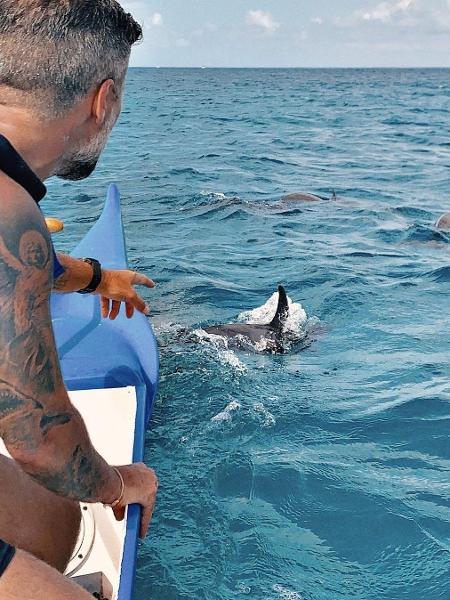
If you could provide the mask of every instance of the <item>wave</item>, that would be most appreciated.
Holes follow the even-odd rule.
[[[432,225],[423,225],[419,224],[411,227],[407,230],[406,237],[406,241],[422,241],[427,242],[431,241],[447,243],[450,241],[450,235],[446,232],[438,230]]]
[[[287,165],[297,167],[299,164],[292,162],[273,157],[261,155],[257,156],[241,155],[239,157],[239,161],[246,161],[275,164],[283,166]]]
[[[392,211],[408,218],[415,219],[422,219],[431,220],[433,217],[432,213],[420,207],[412,206],[399,206],[392,209]]]
[[[199,193],[188,197],[182,201],[180,210],[184,212],[192,212],[193,216],[200,217],[209,217],[221,212],[228,208],[235,209],[231,214],[224,214],[225,218],[233,217],[234,213],[243,215],[247,209],[251,207],[251,203],[244,200],[238,196],[229,196],[221,192],[203,190]]]
[[[424,278],[425,277],[432,280],[436,282],[450,282],[450,266],[445,266],[440,268],[430,271],[424,274]]]
[[[181,167],[179,168],[173,168],[168,171],[168,176],[192,176],[196,178],[200,178],[208,180],[213,178],[213,177],[192,167]]]
[[[415,224],[405,229],[399,225],[396,229],[388,229],[382,228],[378,229],[378,234],[384,242],[396,244],[423,244],[439,246],[450,243],[450,233],[438,230],[433,225]]]

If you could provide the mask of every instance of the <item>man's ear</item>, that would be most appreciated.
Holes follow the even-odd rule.
[[[92,109],[92,115],[98,126],[102,126],[104,123],[117,97],[115,86],[115,82],[111,79],[107,79],[98,88],[93,100]]]

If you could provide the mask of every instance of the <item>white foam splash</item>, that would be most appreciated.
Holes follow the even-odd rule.
[[[238,373],[243,373],[247,371],[247,367],[232,350],[227,350],[219,353],[219,359],[222,364],[228,365],[234,368]]]
[[[225,200],[230,199],[224,193],[220,192],[214,192],[206,190],[201,190],[200,195],[207,197],[208,197],[219,200]]]
[[[226,421],[227,422],[231,421],[233,412],[240,410],[241,404],[234,400],[225,407],[225,409],[213,417],[212,416],[211,421],[216,422],[222,422]]]
[[[236,591],[237,591],[241,594],[249,594],[251,593],[251,589],[249,586],[242,582],[239,582],[236,587]]]
[[[282,586],[283,585],[275,584],[272,589],[276,592],[279,593],[279,597],[283,600],[302,600],[302,597],[300,593],[293,591],[290,590]]]
[[[218,423],[229,423],[234,419],[234,415],[239,413],[240,416],[236,416],[237,419],[244,419],[249,420],[253,423],[258,425],[262,428],[269,428],[274,426],[276,422],[275,418],[260,401],[252,404],[252,406],[242,406],[237,400],[231,400],[224,409],[210,419],[211,422]]]
[[[237,373],[244,373],[247,371],[247,367],[232,350],[228,349],[228,340],[224,337],[208,333],[202,329],[195,329],[193,332],[200,342],[216,350],[218,360],[224,365],[231,366]]]
[[[278,304],[279,296],[278,291],[271,296],[265,304],[255,309],[243,312],[239,316],[239,321],[251,324],[266,324],[271,322],[275,315]],[[307,320],[307,314],[300,303],[294,303],[290,297],[288,297],[289,307],[289,314],[284,329],[286,333],[299,334]]]
[[[248,343],[248,345],[258,352],[264,353],[265,352],[269,351],[269,352],[273,350],[273,341],[269,339],[263,337],[259,341],[252,343]]]
[[[275,418],[266,408],[263,403],[259,402],[253,404],[253,408],[255,413],[260,417],[262,427],[270,427],[274,426],[276,422]]]

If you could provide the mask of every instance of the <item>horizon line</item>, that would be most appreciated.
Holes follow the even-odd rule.
[[[144,66],[135,65],[128,67],[131,69],[189,69],[210,70],[214,69],[231,70],[254,70],[258,69],[263,70],[438,70],[450,70],[450,65],[446,66],[300,66],[214,66],[178,66],[150,65]]]

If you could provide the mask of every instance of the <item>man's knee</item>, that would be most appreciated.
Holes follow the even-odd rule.
[[[64,528],[67,544],[61,551],[61,558],[55,556],[56,561],[53,565],[59,572],[64,572],[72,556],[80,532],[81,522],[81,511],[79,503],[71,500],[61,499],[67,504],[64,511],[65,517],[65,524]]]
[[[37,557],[61,571],[65,569],[71,557],[80,530],[81,514],[79,503],[61,497],[43,488],[22,471],[12,460],[0,456],[0,479],[3,483],[0,487],[0,539]]]
[[[21,600],[25,598],[29,600],[70,600],[92,600],[92,596],[56,571],[31,555],[22,551],[17,551],[16,555],[0,579],[0,599],[5,600]]]
[[[33,535],[22,540],[18,547],[34,556],[62,573],[64,573],[72,556],[79,536],[81,523],[81,510],[78,502],[55,496],[45,508],[40,507],[38,513],[41,519],[41,528],[33,529]]]

